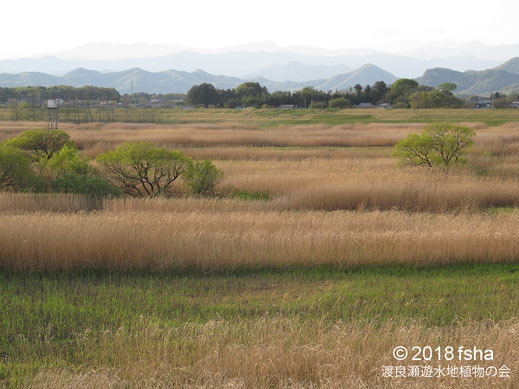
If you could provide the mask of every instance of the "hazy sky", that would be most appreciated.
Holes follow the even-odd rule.
[[[143,1],[123,0],[89,0],[81,2],[66,0],[27,0],[2,2],[1,58],[20,57],[69,49],[91,42],[135,43],[140,42],[177,44],[185,47],[216,48],[271,40],[283,46],[302,45],[333,49],[340,48],[366,48],[396,51],[427,45],[445,45],[473,41],[494,44],[519,43],[516,24],[519,11],[519,0],[438,0],[430,1],[406,0],[357,0],[353,1],[320,0],[274,0],[251,1],[225,0],[172,1],[160,0]]]

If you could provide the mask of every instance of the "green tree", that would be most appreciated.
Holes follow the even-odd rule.
[[[460,108],[464,105],[464,101],[456,97],[451,93],[446,93],[436,90],[428,92],[424,91],[414,93],[409,97],[409,101],[411,108]]]
[[[390,96],[392,105],[396,108],[410,108],[409,100],[410,96],[418,90],[419,84],[415,80],[409,79],[399,79],[392,84],[390,88]]]
[[[457,89],[457,85],[455,83],[445,82],[447,83],[443,83],[438,86],[438,90],[443,93],[451,94]]]
[[[246,96],[249,97],[257,97],[268,93],[268,91],[266,87],[262,87],[258,82],[246,82],[241,84],[236,88],[235,92],[237,96],[241,98]]]
[[[137,197],[164,195],[171,194],[171,185],[192,166],[192,160],[180,152],[158,147],[146,142],[126,142],[114,150],[98,155],[96,159],[102,167],[101,173],[114,184],[123,190],[126,194]]]
[[[405,139],[398,141],[392,155],[400,160],[400,163],[415,166],[425,166],[430,167],[437,165],[448,166],[464,162],[464,155],[469,148],[473,145],[473,140],[475,133],[473,129],[465,126],[440,123],[429,126],[420,134],[409,134]]]
[[[376,81],[371,89],[371,91],[372,99],[373,103],[378,103],[384,100],[389,89],[384,81]]]
[[[471,128],[466,126],[441,123],[430,125],[423,132],[433,140],[433,148],[435,152],[435,163],[447,166],[453,163],[465,162],[463,156],[469,148],[473,145],[474,141],[475,131]]]
[[[216,185],[220,182],[223,177],[223,173],[219,170],[216,167],[210,160],[205,160],[194,163],[187,171],[184,180],[190,194],[197,196],[210,196],[214,195]]]
[[[354,87],[355,92],[358,97],[360,98],[362,93],[363,88],[362,87],[360,84],[356,84]]]
[[[433,167],[433,141],[427,134],[410,134],[404,139],[398,141],[392,154],[392,156],[400,160],[401,165],[422,166]]]
[[[349,108],[351,105],[350,101],[347,99],[343,97],[339,97],[337,98],[331,99],[328,104],[328,107],[333,108],[341,108],[339,109]]]
[[[322,101],[327,101],[328,97],[325,93],[312,87],[307,86],[298,91],[294,92],[292,95],[293,102],[298,105],[305,108],[312,104],[313,102]]]
[[[499,97],[501,98],[496,98],[492,100],[492,106],[495,108],[507,108],[511,105],[510,104],[512,101],[506,97]]]
[[[74,147],[66,145],[60,150],[54,153],[52,157],[45,162],[45,168],[54,176],[59,177],[67,174],[80,175],[85,175],[89,173],[90,169],[88,158],[84,158],[80,156],[78,150]]]
[[[239,104],[244,106],[248,106],[261,107],[265,102],[268,95],[268,91],[266,87],[262,87],[259,83],[255,82],[246,82],[239,85],[234,92],[234,94],[237,99],[235,102]]]
[[[31,169],[31,161],[23,151],[6,145],[0,145],[0,188],[16,188],[23,185],[25,181],[29,178],[32,172]]]
[[[28,105],[24,101],[20,102],[15,99],[14,99],[9,102],[8,107],[10,111],[11,115],[11,119],[17,121],[26,119]]]
[[[13,138],[6,142],[6,144],[15,148],[25,151],[26,153],[33,162],[37,162],[41,160],[48,160],[52,158],[56,152],[60,150],[65,146],[73,146],[74,144],[70,137],[66,132],[58,130],[35,129],[33,130],[26,131],[20,136]]]
[[[419,85],[418,82],[412,79],[407,79],[403,78],[405,79],[400,79],[394,82],[391,86],[391,90],[394,95],[399,96],[408,96],[412,93],[416,91]]]
[[[217,91],[215,87],[211,84],[205,83],[201,83],[203,84],[193,86],[188,92],[186,96],[187,101],[191,104],[196,106],[201,105],[206,107],[210,105],[217,105],[219,102],[219,96]]]

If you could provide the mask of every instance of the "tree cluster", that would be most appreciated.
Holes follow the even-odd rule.
[[[519,93],[513,93],[509,95],[507,95],[503,93],[495,92],[490,95],[490,99],[494,108],[508,108],[512,102],[518,101],[519,99]]]
[[[465,101],[456,97],[453,93],[456,89],[457,85],[453,83],[444,83],[439,85],[437,89],[432,87],[419,85],[417,81],[410,79],[400,79],[391,85],[388,95],[388,99],[394,108],[460,108],[464,106]]]
[[[280,105],[292,105],[304,108],[322,108],[333,107],[344,108],[364,102],[378,103],[383,102],[388,91],[388,87],[382,80],[370,86],[363,87],[359,84],[347,91],[324,92],[311,87],[305,87],[296,92],[282,91],[271,93],[263,86],[256,82],[247,82],[240,84],[237,88],[224,90],[215,88],[212,84],[205,83],[193,86],[188,92],[186,98],[187,103],[195,106],[232,108],[237,107],[276,107]]]
[[[208,160],[196,162],[179,151],[174,151],[169,149],[157,147],[149,143],[143,142],[126,142],[114,150],[103,153],[97,156],[96,160],[102,167],[102,173],[115,185],[121,189],[124,193],[133,197],[145,197],[172,194],[172,185],[181,177],[189,193],[196,196],[209,196],[214,195],[215,187],[222,177],[222,173]]]
[[[231,108],[238,107],[277,107],[281,105],[292,105],[302,108],[347,108],[364,103],[370,103],[374,105],[382,103],[389,103],[397,107],[406,108],[429,108],[450,107],[457,108],[462,106],[464,102],[453,95],[451,91],[455,90],[455,85],[445,85],[438,90],[431,87],[420,86],[415,80],[407,79],[401,79],[389,86],[383,81],[375,82],[372,86],[368,85],[364,87],[358,84],[348,90],[323,92],[312,87],[306,87],[298,91],[292,92],[281,91],[269,93],[267,89],[256,82],[248,82],[241,84],[235,89],[217,89],[211,84],[205,83],[194,86],[187,93],[186,102],[194,106],[205,107]]]
[[[63,99],[64,101],[89,100],[107,101],[110,100],[120,102],[121,96],[117,90],[113,88],[107,88],[91,86],[76,87],[68,86],[54,86],[50,87],[36,86],[28,87],[0,87],[0,103],[4,104],[10,101],[22,101],[30,103],[40,104],[48,99]]]
[[[88,159],[81,157],[69,135],[63,131],[55,130],[36,129],[27,131],[21,135],[6,141],[0,145],[0,189],[16,191],[51,192],[84,193],[94,196],[118,195],[119,191],[108,182],[99,176],[96,171],[89,163]]]
[[[172,184],[181,177],[188,194],[196,196],[211,196],[215,194],[215,187],[224,175],[209,160],[194,161],[180,152],[155,146],[145,142],[127,142],[113,150],[97,155],[98,168],[94,167],[87,158],[83,158],[68,134],[59,130],[36,129],[27,131],[17,137],[8,140],[0,145],[0,189],[15,191],[79,193],[97,197],[127,195],[135,197],[142,197],[163,195],[168,196],[173,194]]]

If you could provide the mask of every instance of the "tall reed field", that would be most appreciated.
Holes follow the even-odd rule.
[[[479,214],[451,214],[409,213],[397,211],[356,211],[350,212],[241,210],[235,204],[231,210],[216,210],[207,205],[195,209],[196,203],[192,203],[190,208],[154,211],[98,211],[86,214],[52,213],[45,212],[0,215],[0,269],[8,271],[91,269],[121,270],[148,269],[159,271],[170,269],[193,269],[205,272],[241,268],[284,268],[298,266],[327,266],[348,267],[372,265],[410,264],[420,266],[466,262],[512,263],[519,259],[519,213],[515,212],[497,215]]]
[[[293,113],[271,110],[169,112],[173,124],[121,123],[62,124],[84,156],[92,158],[127,141],[145,141],[179,151],[198,160],[209,159],[224,173],[212,197],[190,197],[181,178],[174,182],[170,197],[137,198],[125,197],[100,199],[70,194],[0,192],[0,387],[20,388],[519,388],[518,316],[519,280],[519,123],[518,112],[461,110],[311,111]],[[394,145],[410,133],[417,133],[438,119],[469,124],[477,133],[465,164],[447,169],[400,166],[392,155]],[[396,361],[392,351],[398,346],[459,347],[493,349],[494,360],[455,361],[451,364],[510,369],[510,377],[387,377],[384,365],[448,366],[447,360]],[[0,142],[35,127],[33,122],[0,122]]]

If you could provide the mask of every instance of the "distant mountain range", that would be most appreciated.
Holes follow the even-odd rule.
[[[366,85],[381,80],[392,84],[398,77],[374,65],[369,64],[363,66],[356,70],[331,77],[304,81],[275,81],[260,77],[239,78],[220,75],[214,75],[199,69],[192,72],[171,70],[159,72],[149,72],[136,67],[125,71],[104,73],[97,71],[79,68],[61,76],[51,75],[39,72],[26,72],[18,74],[0,73],[0,86],[6,87],[27,86],[43,86],[68,85],[73,86],[94,85],[94,86],[115,88],[121,93],[139,92],[156,93],[185,93],[194,85],[204,83],[211,83],[217,88],[225,89],[234,88],[246,81],[255,81],[266,87],[270,92],[281,91],[291,91],[310,86],[323,90],[347,89],[357,84]],[[317,68],[298,63],[300,70],[310,74]],[[320,74],[329,71],[328,67],[323,67]]]
[[[190,72],[200,68],[210,73],[242,78],[261,77],[278,81],[305,81],[311,79],[326,78],[358,68],[366,63],[372,63],[400,77],[414,78],[422,75],[425,70],[436,67],[443,67],[461,71],[468,69],[481,70],[497,66],[502,61],[477,58],[471,54],[434,58],[418,58],[413,56],[373,52],[350,53],[337,55],[305,54],[299,52],[279,51],[274,52],[262,51],[233,51],[218,53],[203,53],[187,51],[152,57],[140,56],[106,60],[73,57],[63,58],[53,55],[36,58],[29,58],[0,60],[0,73],[41,72],[61,76],[79,67],[104,72],[118,72],[137,67],[150,72],[159,72],[171,69]],[[309,69],[303,65],[309,66],[314,75],[309,78]]]
[[[388,85],[398,79],[395,75],[373,64],[366,64],[352,71],[345,65],[309,65],[301,62],[293,61],[286,64],[267,67],[243,77],[235,77],[224,75],[215,75],[203,70],[199,69],[190,72],[186,71],[170,70],[155,72],[147,71],[137,67],[117,72],[104,72],[79,68],[60,76],[38,72],[23,72],[18,74],[0,73],[0,86],[7,87],[40,85],[44,86],[67,85],[76,86],[91,85],[114,88],[121,93],[139,92],[156,93],[185,93],[195,84],[210,83],[221,89],[234,88],[246,81],[258,82],[271,92],[280,91],[292,91],[311,86],[324,91],[349,89],[358,83],[363,86],[384,80]],[[437,67],[425,71],[423,75],[416,79],[420,84],[436,87],[440,84],[446,82],[456,83],[458,87],[456,93],[462,95],[487,95],[497,91],[506,93],[519,92],[519,56],[497,66],[482,71],[469,70],[462,72],[447,68]]]
[[[503,64],[493,68],[481,71],[469,71],[461,72],[443,68],[435,68],[426,71],[422,77],[416,79],[421,84],[436,87],[440,84],[446,82],[451,82],[457,85],[456,93],[460,95],[488,95],[494,92],[502,92],[506,93],[519,92],[519,57],[511,59]]]

